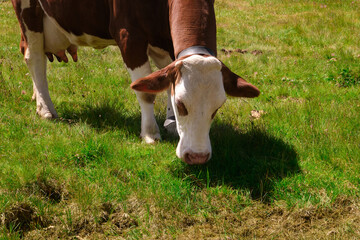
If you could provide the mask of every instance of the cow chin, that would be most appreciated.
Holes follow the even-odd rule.
[[[199,165],[207,163],[210,160],[211,156],[211,146],[209,137],[208,136],[205,142],[206,142],[206,147],[200,147],[199,144],[188,144],[192,142],[191,141],[187,141],[185,140],[186,138],[180,136],[180,140],[177,147],[176,152],[176,154],[181,160],[190,165]]]

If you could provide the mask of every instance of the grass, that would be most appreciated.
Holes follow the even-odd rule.
[[[10,2],[0,1],[0,221],[0,239],[116,239],[155,239],[263,238],[288,239],[355,239],[360,237],[359,189],[360,185],[360,104],[359,73],[360,51],[360,1],[308,1],[216,0],[219,58],[234,71],[258,87],[262,93],[259,98],[249,100],[230,98],[217,114],[210,133],[213,149],[213,159],[205,166],[188,166],[175,157],[177,139],[169,135],[161,128],[163,141],[155,145],[146,145],[139,139],[140,127],[140,111],[134,94],[129,87],[130,79],[116,47],[99,50],[85,48],[79,49],[79,63],[59,63],[47,64],[50,93],[60,118],[55,121],[43,121],[35,115],[35,103],[31,102],[32,83],[18,46],[20,37],[18,24]],[[165,94],[157,97],[156,116],[160,126],[165,119]],[[261,110],[265,113],[258,120],[250,116],[252,110]]]

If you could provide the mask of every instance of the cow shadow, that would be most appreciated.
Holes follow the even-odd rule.
[[[57,106],[58,112],[61,117],[56,120],[57,121],[66,124],[72,125],[81,122],[88,125],[97,131],[101,132],[104,131],[125,130],[132,136],[140,138],[141,126],[141,113],[139,107],[134,107],[134,109],[130,110],[121,102],[110,102],[104,102],[96,105],[90,104],[84,104],[74,109],[72,103],[61,103]],[[157,114],[155,117],[160,129],[160,134],[163,141],[169,142],[175,144],[179,141],[179,137],[167,132],[163,126],[166,119],[165,114]]]
[[[210,135],[213,149],[213,154],[212,158],[207,164],[200,166],[190,166],[182,163],[182,168],[172,169],[173,173],[180,178],[188,179],[194,186],[202,188],[227,185],[235,189],[249,191],[252,199],[256,199],[265,202],[270,201],[274,193],[274,182],[301,172],[298,162],[298,155],[292,146],[280,139],[271,135],[266,131],[264,126],[255,125],[251,122],[246,126],[247,132],[242,132],[230,125],[224,124],[217,124],[213,125]]]
[[[134,107],[134,109],[130,110],[121,102],[108,101],[96,105],[90,104],[84,104],[74,109],[71,103],[62,103],[57,106],[58,112],[61,117],[57,121],[70,125],[81,122],[86,124],[98,131],[126,130],[129,134],[140,138],[141,126],[141,113],[139,107]],[[165,120],[165,114],[161,115],[156,115],[156,120],[159,126],[161,136],[163,141],[174,143],[174,144],[178,142],[178,137],[166,131],[162,126]]]
[[[207,164],[199,166],[191,166],[183,163],[179,160],[175,163],[172,162],[169,168],[173,175],[191,182],[195,186],[201,188],[205,188],[209,186],[229,186],[235,189],[249,191],[253,199],[259,199],[265,202],[269,200],[274,193],[274,182],[301,172],[298,162],[298,156],[293,146],[274,136],[267,132],[264,126],[250,122],[243,127],[247,131],[242,131],[238,128],[228,124],[215,122],[211,128],[210,135],[213,151],[212,159]],[[70,107],[71,103],[60,106],[60,112],[62,117],[60,121],[71,124],[78,122],[83,122],[100,131],[119,129],[125,129],[131,134],[138,136],[141,130],[140,124],[141,120],[140,112],[136,108],[137,113],[131,112],[120,103],[115,106],[112,104],[104,103],[97,106],[91,105],[84,105],[76,111]],[[175,148],[179,138],[168,133],[161,126],[166,117],[160,114],[157,118],[163,141],[173,143]]]
[[[58,112],[61,117],[57,120],[65,124],[72,124],[82,122],[99,131],[109,130],[126,129],[130,134],[134,133],[140,134],[141,128],[141,118],[140,111],[138,114],[134,114],[134,111],[139,111],[138,109],[134,109],[133,112],[129,112],[129,110],[125,108],[124,104],[120,102],[112,103],[108,102],[104,102],[96,105],[92,104],[85,104],[76,107],[76,109],[73,108],[71,103],[63,103],[58,106]]]

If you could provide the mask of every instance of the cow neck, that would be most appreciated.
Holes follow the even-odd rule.
[[[176,59],[178,59],[185,56],[197,54],[200,55],[210,55],[215,57],[216,56],[214,52],[210,49],[206,47],[202,46],[194,46],[187,48],[181,51],[178,55]]]
[[[206,49],[207,54],[216,56],[216,24],[214,6],[214,0],[169,0],[169,18],[171,34],[174,48],[174,55],[178,57],[180,52],[194,47],[198,49],[202,47],[200,54]]]

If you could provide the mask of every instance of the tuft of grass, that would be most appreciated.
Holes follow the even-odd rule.
[[[70,157],[70,161],[74,163],[76,166],[81,167],[87,167],[85,166],[91,167],[95,167],[99,164],[100,164],[104,163],[105,155],[107,151],[105,147],[101,144],[97,145],[97,144],[90,140],[88,143],[83,144],[83,148],[77,153]]]
[[[351,87],[360,84],[360,69],[355,69],[355,70],[347,68],[344,68],[340,70],[337,75],[335,75],[331,74],[328,78],[330,81],[334,81],[341,87]]]

